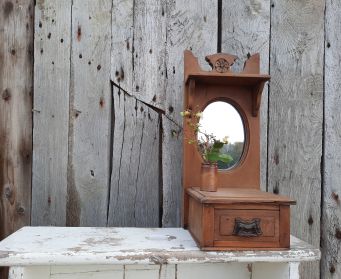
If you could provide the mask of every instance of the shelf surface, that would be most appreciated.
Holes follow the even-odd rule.
[[[180,228],[101,228],[79,227],[24,227],[7,238],[0,242],[0,266],[26,266],[51,265],[114,264],[169,264],[192,263],[215,263],[238,262],[292,262],[315,261],[320,259],[320,250],[294,237],[291,237],[291,249],[283,251],[240,251],[206,252],[199,249],[187,230]]]
[[[255,189],[251,189],[227,188],[219,188],[217,192],[212,192],[200,191],[199,187],[193,187],[187,189],[187,193],[202,203],[266,203],[289,204],[297,204],[294,200],[286,196],[273,194],[274,193],[265,192]]]
[[[196,73],[189,73],[186,79],[186,84],[190,79],[197,81],[208,84],[221,85],[237,85],[252,86],[270,80],[270,75],[253,74],[231,73],[226,73],[222,74],[214,72],[200,72]]]

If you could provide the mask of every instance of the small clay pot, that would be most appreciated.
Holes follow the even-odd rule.
[[[218,175],[218,168],[217,164],[204,164],[204,162],[201,166],[201,183],[200,190],[202,191],[206,191],[213,192],[217,191]]]

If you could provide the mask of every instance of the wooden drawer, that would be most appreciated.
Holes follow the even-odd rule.
[[[243,243],[256,243],[252,246],[262,247],[273,246],[274,244],[279,242],[279,210],[255,210],[257,209],[247,210],[221,209],[215,209],[215,221],[214,246],[226,246],[227,242],[230,247],[243,247]]]

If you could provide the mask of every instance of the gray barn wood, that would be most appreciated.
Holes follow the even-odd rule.
[[[108,195],[110,175],[111,125],[111,96],[110,73],[111,30],[111,15],[112,5],[111,0],[74,0],[72,8],[72,32],[71,37],[72,41],[71,64],[70,97],[69,149],[68,172],[68,192],[67,215],[67,225],[96,226],[106,226],[107,222]]]
[[[23,226],[30,224],[31,212],[32,138],[32,110],[33,88],[33,31],[34,1],[26,1],[20,0],[15,2],[5,1],[0,1],[0,240]],[[0,267],[0,278],[7,278],[8,269]]]
[[[239,58],[233,67],[234,71],[242,71],[244,62],[250,54],[260,53],[261,61],[261,73],[269,73],[269,52],[270,30],[270,0],[256,1],[248,0],[246,1],[222,1],[222,39],[221,46],[222,52],[230,53],[238,56]],[[262,96],[261,108],[260,112],[261,130],[261,189],[266,191],[267,185],[267,170],[267,148],[268,102],[268,87],[265,86]]]
[[[35,8],[35,45],[34,52],[35,56],[34,71],[33,136],[32,199],[32,225],[51,225],[64,226],[66,221],[67,178],[68,156],[69,103],[71,34],[71,0],[65,0],[59,1],[50,0],[46,1],[37,1]]]
[[[163,125],[162,173],[163,177],[163,226],[167,227],[178,226],[181,224],[181,219],[182,199],[181,197],[182,189],[182,118],[179,113],[183,110],[183,53],[185,49],[192,49],[198,57],[203,68],[210,68],[204,60],[205,55],[217,52],[217,1],[213,0],[187,1],[177,1],[167,2],[166,16],[167,22],[166,66],[166,74],[161,73],[160,78],[165,78],[165,86],[164,90],[165,98],[164,102],[165,114]]]
[[[250,1],[221,1],[222,9],[218,11],[218,1],[114,0],[83,1],[77,0],[37,0],[35,8],[32,1],[3,0],[0,4],[0,191],[0,238],[26,224],[39,225],[87,225],[100,226],[116,224],[147,226],[178,226],[181,218],[182,131],[179,113],[182,109],[183,71],[183,49],[191,48],[204,68],[203,55],[216,52],[218,46],[225,52],[237,53],[243,62],[248,53],[261,52],[262,72],[270,71],[272,77],[267,100],[267,91],[263,91],[262,116],[262,184],[270,191],[288,194],[299,201],[292,214],[292,233],[317,246],[321,237],[324,255],[321,265],[321,278],[335,278],[341,274],[340,261],[340,187],[339,92],[340,4],[336,1],[326,0],[326,10],[324,15],[324,1]],[[130,118],[123,118],[122,106],[118,108],[118,88],[111,89],[110,79],[128,93],[123,107]],[[118,168],[120,151],[124,151],[121,163],[128,166],[130,157],[147,157],[152,161],[140,166],[135,162],[129,167]],[[139,131],[139,141],[133,137],[133,128],[127,130],[124,144],[122,131],[118,129],[126,120]],[[304,278],[318,278],[318,267],[303,267]],[[135,112],[135,103],[151,114],[152,122]],[[116,201],[118,169],[122,178],[120,189],[124,190]],[[135,195],[136,185],[142,186],[137,194],[140,199],[132,202],[129,196]],[[325,96],[323,100],[323,73],[325,80]],[[323,122],[323,101],[325,102],[324,127]],[[219,12],[222,19],[220,27],[218,20]],[[324,152],[322,148],[322,135],[324,139]],[[33,132],[33,156],[31,148]],[[221,37],[221,46],[216,45]],[[237,61],[236,69],[242,65]],[[155,146],[153,134],[157,139]]]
[[[341,1],[336,1],[326,0],[326,6],[325,29],[325,95],[324,147],[324,153],[323,158],[324,162],[323,177],[323,182],[322,221],[321,225],[322,231],[321,245],[322,249],[322,257],[321,272],[323,279],[327,279],[341,278],[341,200],[341,116],[340,112],[341,100],[340,90],[341,84],[340,78],[341,74],[340,62],[341,56],[340,52],[341,44],[341,23],[340,19],[341,7]]]
[[[321,190],[321,172],[320,168],[322,152],[323,91],[324,17],[324,2],[319,0],[312,1],[275,1],[271,10],[271,38],[270,69],[271,79],[270,83],[268,147],[268,181],[269,191],[282,194],[287,194],[297,200],[297,205],[292,207],[292,233],[318,247],[320,243],[320,212]],[[311,279],[319,278],[319,264],[308,264],[301,267],[302,278]]]
[[[159,131],[160,127],[160,115],[152,109],[140,101],[115,87],[113,89],[113,112],[115,121],[113,135],[112,171],[110,192],[108,226],[117,226],[158,227],[160,222],[159,167],[159,161],[160,139]]]

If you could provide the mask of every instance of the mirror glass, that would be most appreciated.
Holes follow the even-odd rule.
[[[202,145],[208,144],[212,145],[214,141],[218,141],[224,143],[219,151],[220,154],[226,154],[230,156],[228,162],[218,161],[218,169],[223,170],[231,169],[238,164],[243,153],[245,137],[245,132],[242,119],[239,113],[235,108],[235,107],[228,103],[223,101],[215,101],[208,105],[203,111],[199,123],[199,129],[197,136],[199,146]]]

